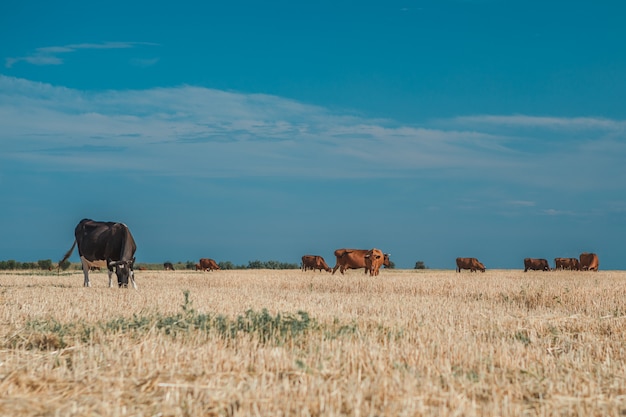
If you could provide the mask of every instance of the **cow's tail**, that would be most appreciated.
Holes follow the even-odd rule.
[[[61,264],[67,260],[71,255],[76,245],[77,241],[75,239],[74,242],[70,249],[68,251],[64,256],[62,260],[59,261],[58,269],[62,268],[61,267]]]

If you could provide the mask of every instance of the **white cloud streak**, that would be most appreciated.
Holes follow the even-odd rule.
[[[496,115],[482,115],[478,116],[467,116],[455,118],[453,122],[463,125],[482,126],[514,127],[521,128],[539,128],[559,130],[595,130],[620,131],[623,133],[626,129],[626,121],[618,121],[601,118],[583,117],[571,118],[547,117],[523,115],[512,115],[508,116]]]
[[[154,43],[140,42],[104,42],[102,43],[91,43],[71,44],[63,46],[54,46],[37,48],[32,54],[21,57],[9,57],[5,59],[5,67],[10,68],[20,62],[25,62],[34,65],[42,66],[49,65],[60,65],[64,63],[61,55],[89,49],[127,49],[142,45],[149,45],[154,46]]]
[[[3,148],[1,158],[53,171],[124,170],[161,175],[208,177],[284,176],[314,178],[396,178],[477,180],[545,188],[565,187],[575,190],[604,188],[622,190],[626,181],[622,163],[626,156],[625,121],[587,118],[576,119],[518,116],[472,116],[437,122],[438,127],[402,125],[390,120],[369,119],[346,113],[336,114],[324,108],[268,95],[235,93],[190,86],[128,91],[84,92],[0,75],[0,138]],[[585,136],[572,142],[570,131],[585,128]],[[510,203],[519,206],[531,206],[530,202],[521,199]],[[533,125],[532,133],[519,128]]]

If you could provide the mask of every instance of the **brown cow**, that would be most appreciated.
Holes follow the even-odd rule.
[[[524,268],[525,266],[524,272],[527,272],[529,270],[533,270],[550,271],[550,267],[548,261],[545,259],[539,258],[541,259],[531,258],[525,258],[524,261]]]
[[[380,249],[374,248],[368,251],[365,256],[366,271],[369,271],[370,276],[378,276],[380,267],[384,264],[385,259],[385,255]]]
[[[468,269],[472,272],[477,272],[475,271],[479,270],[484,273],[486,269],[482,263],[475,258],[456,258],[456,264],[457,266],[456,271],[460,273],[462,269]]]
[[[85,263],[88,265],[89,271],[100,271],[102,267],[106,269],[107,265],[106,261],[91,261],[85,260]]]
[[[599,265],[599,260],[597,254],[584,252],[580,254],[580,270],[589,270],[598,271]]]
[[[578,259],[576,258],[555,258],[555,269],[570,270],[580,270],[580,263]]]
[[[327,264],[322,256],[314,255],[303,255],[302,258],[302,271],[305,271],[309,269],[314,270],[318,269],[321,273],[322,270],[329,272],[332,270]]]
[[[365,261],[365,256],[369,250],[355,249],[337,249],[334,253],[336,257],[336,264],[333,269],[333,275],[338,268],[343,275],[346,269],[358,269],[363,268],[366,275],[368,272],[368,268]],[[389,268],[390,264],[389,254],[383,254],[383,265]]]
[[[198,270],[207,271],[220,270],[220,268],[218,264],[212,259],[208,258],[200,258],[199,263],[195,265],[196,271]]]

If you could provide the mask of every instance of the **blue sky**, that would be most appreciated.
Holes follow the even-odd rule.
[[[0,192],[0,259],[27,261],[60,258],[73,242],[73,229],[81,218],[126,222],[136,238],[138,262],[186,261],[206,257],[243,264],[255,259],[296,263],[306,253],[323,255],[332,267],[334,249],[342,247],[379,248],[389,253],[398,268],[412,268],[419,259],[432,268],[453,268],[456,256],[476,256],[489,268],[523,268],[523,257],[574,257],[584,251],[597,252],[602,269],[623,269],[626,228],[626,36],[626,3],[615,1],[498,1],[494,0],[257,2],[119,2],[10,2],[0,6]]]

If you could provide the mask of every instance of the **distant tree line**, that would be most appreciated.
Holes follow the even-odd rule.
[[[247,265],[243,264],[237,265],[230,261],[225,261],[217,262],[221,270],[234,270],[257,269],[271,269],[275,270],[300,269],[300,264],[280,262],[275,260],[263,261],[256,260],[252,261],[249,261]],[[197,262],[189,260],[185,262],[172,263],[176,270],[194,270]],[[135,265],[135,269],[143,267],[149,270],[159,270],[163,269],[163,264],[155,264],[139,263]]]
[[[0,261],[0,270],[30,270],[34,269],[49,270],[53,269],[55,266],[50,259],[45,260],[40,260],[36,262],[21,262],[13,260],[6,260]]]
[[[273,260],[265,261],[256,260],[254,261],[249,261],[247,265],[237,265],[229,261],[224,261],[217,263],[222,270],[251,269],[300,269],[300,265],[295,263],[286,263]],[[31,270],[35,269],[48,270],[57,269],[57,264],[52,262],[52,260],[49,259],[45,260],[40,260],[36,262],[22,262],[14,260],[0,260],[0,270]],[[190,261],[174,263],[175,269],[185,269],[194,270],[196,262]],[[159,270],[163,269],[163,264],[155,264],[139,263],[135,265],[135,270],[140,266],[150,270]],[[73,264],[67,260],[60,265],[61,270],[66,270],[70,268],[80,270],[82,269],[82,263]]]

